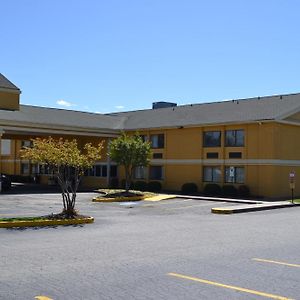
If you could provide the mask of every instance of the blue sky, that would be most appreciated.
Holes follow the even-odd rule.
[[[150,108],[153,101],[172,101],[180,104],[205,102],[267,95],[299,92],[300,50],[300,2],[296,0],[254,0],[250,1],[232,0],[205,1],[197,0],[111,0],[107,1],[97,0],[1,0],[0,21],[1,30],[0,71],[22,90],[21,103],[26,104],[99,112],[123,111]]]

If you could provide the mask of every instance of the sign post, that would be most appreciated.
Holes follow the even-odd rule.
[[[229,169],[229,175],[231,182],[234,182],[235,172],[235,168],[231,166]]]
[[[295,171],[293,171],[289,173],[289,185],[291,190],[292,202],[293,204],[294,202],[294,197],[295,181]]]

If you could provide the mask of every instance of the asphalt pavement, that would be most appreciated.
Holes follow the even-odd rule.
[[[213,202],[186,198],[153,202],[143,201],[131,208],[115,203],[92,203],[93,193],[79,193],[77,207],[82,214],[93,216],[95,220],[94,224],[71,226],[19,229],[0,229],[0,300],[32,299],[40,295],[54,300],[83,299],[198,299],[300,299],[300,230],[298,224],[300,207],[286,208],[276,210],[252,212],[245,214],[221,215],[211,214],[211,208],[217,205]],[[59,212],[62,206],[60,194],[0,195],[0,217],[12,215],[40,215]],[[222,206],[233,205],[223,202]]]

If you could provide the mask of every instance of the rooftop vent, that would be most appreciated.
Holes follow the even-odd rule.
[[[160,101],[158,102],[153,102],[152,105],[152,109],[157,109],[171,107],[176,107],[177,105],[177,103],[173,103],[169,102]]]

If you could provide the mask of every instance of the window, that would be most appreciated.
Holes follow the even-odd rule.
[[[148,136],[146,135],[139,135],[143,142],[149,141],[148,140]]]
[[[46,175],[51,173],[50,167],[47,165],[40,165],[38,166],[39,174],[45,175],[44,174]]]
[[[221,132],[219,131],[207,131],[209,132],[204,132],[203,137],[203,146],[206,147],[220,147],[221,145]]]
[[[99,177],[107,177],[108,173],[108,170],[107,165],[96,165],[91,168],[85,171],[84,175],[86,176]],[[117,166],[111,166],[110,169],[110,177],[116,177],[117,175]]]
[[[153,159],[162,159],[163,158],[163,154],[161,153],[153,153]]]
[[[244,130],[227,130],[225,133],[225,146],[234,147],[240,147],[244,146]]]
[[[1,155],[10,155],[11,153],[11,140],[7,139],[2,139],[1,142]]]
[[[110,165],[110,177],[117,177],[117,166],[116,165],[112,165],[111,167]]]
[[[233,158],[231,159],[238,158],[242,158],[242,153],[240,152],[229,152],[229,158]]]
[[[207,154],[207,159],[218,159],[218,152],[210,152],[208,153]]]
[[[225,170],[225,182],[228,183],[236,183],[241,184],[245,182],[245,172],[244,167],[226,167]]]
[[[154,148],[164,148],[164,134],[159,134],[155,135],[151,135],[150,137],[151,143],[151,147]]]
[[[103,177],[107,177],[107,166],[105,165],[97,165],[95,166],[94,167],[94,175],[91,174],[90,176]]]
[[[32,143],[33,145],[32,141],[27,140],[23,140],[21,143],[22,148],[27,147],[29,148],[32,147]]]
[[[146,167],[142,166],[138,166],[140,167],[136,167],[134,171],[134,178],[137,179],[146,179]]]
[[[150,166],[150,179],[153,180],[162,180],[163,178],[163,167],[161,166]]]
[[[203,181],[206,182],[220,182],[221,180],[221,171],[220,167],[203,167]]]
[[[29,175],[29,163],[21,163],[21,174],[24,175]]]

